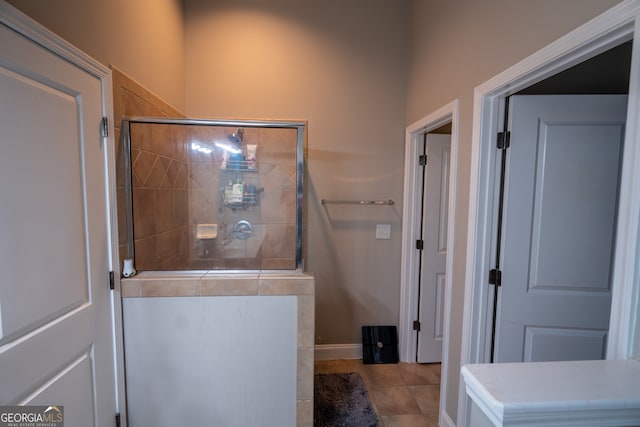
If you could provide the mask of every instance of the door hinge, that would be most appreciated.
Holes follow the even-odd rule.
[[[501,286],[501,271],[497,269],[491,269],[489,273],[489,284],[499,286]]]
[[[497,136],[497,148],[500,149],[504,149],[509,148],[510,144],[510,132],[508,131],[506,132],[499,132]]]
[[[416,241],[416,249],[419,250],[423,250],[424,248],[424,241],[421,239],[417,240]]]
[[[420,330],[421,325],[419,320],[415,320],[414,322],[413,320],[413,330],[419,332]]]
[[[105,137],[105,139],[108,135],[108,119],[106,116],[102,118],[101,125],[101,131],[102,137]]]
[[[419,158],[419,165],[422,166],[426,166],[427,162],[427,155],[420,155]]]
[[[121,425],[120,413],[117,413],[115,416],[116,427],[120,427]]]
[[[109,285],[111,290],[114,290],[115,286],[114,282],[115,280],[114,276],[114,272],[112,271],[110,271],[109,274]]]

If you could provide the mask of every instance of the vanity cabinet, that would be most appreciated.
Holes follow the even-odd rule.
[[[633,360],[599,360],[591,361],[486,364],[466,365],[461,369],[469,404],[467,410],[465,425],[472,427],[569,426],[592,427],[640,426],[640,362]]]

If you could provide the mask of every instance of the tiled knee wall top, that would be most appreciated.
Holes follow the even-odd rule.
[[[314,350],[315,296],[315,280],[313,276],[297,272],[228,273],[216,271],[200,271],[175,274],[163,272],[144,272],[131,278],[121,280],[121,292],[123,298],[199,296],[205,297],[226,296],[280,296],[285,295],[297,297],[297,340],[296,413],[298,427],[313,427],[313,384]]]

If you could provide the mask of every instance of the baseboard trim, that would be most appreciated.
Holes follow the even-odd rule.
[[[328,344],[326,345],[316,345],[314,349],[314,359],[318,360],[354,359],[362,359],[362,344]]]

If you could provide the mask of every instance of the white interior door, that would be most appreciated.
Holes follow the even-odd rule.
[[[115,387],[112,320],[109,301],[110,295],[108,276],[109,258],[105,158],[106,147],[100,135],[100,125],[103,115],[102,80],[5,26],[0,24],[0,226],[0,397],[0,405],[63,405],[65,426],[115,426]]]
[[[497,325],[494,361],[501,362],[600,359],[605,357],[611,298],[611,270],[615,237],[619,178],[627,101],[624,95],[596,95],[546,96],[514,96],[510,98],[509,115],[511,142],[507,157],[502,258],[502,285],[499,292]]]
[[[449,184],[449,173],[451,150],[451,136],[443,134],[426,134],[426,150],[427,160],[425,178],[423,204],[423,241],[419,312],[420,329],[418,333],[418,347],[417,362],[422,363],[432,363],[441,362],[444,318],[444,300],[446,277],[447,237]]]

